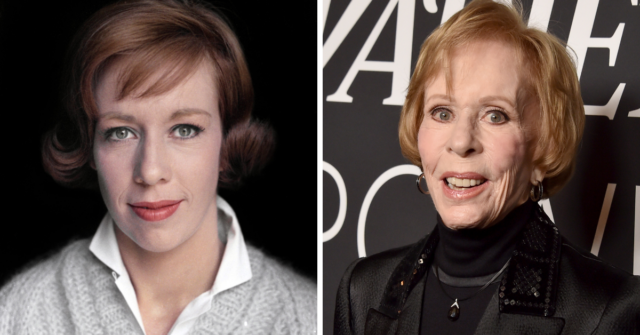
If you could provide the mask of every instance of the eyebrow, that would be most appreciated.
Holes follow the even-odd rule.
[[[104,120],[117,119],[125,121],[131,122],[135,121],[135,117],[131,115],[124,114],[120,112],[108,112],[98,117],[98,120]]]
[[[509,106],[515,109],[515,103],[511,100],[505,97],[501,96],[487,96],[480,99],[480,103],[484,104],[491,101],[499,100],[511,105]]]
[[[193,115],[203,115],[208,117],[211,118],[211,114],[201,109],[195,108],[188,108],[184,109],[181,109],[174,112],[170,118],[170,120],[174,120],[178,118]]]
[[[440,94],[435,94],[430,96],[425,100],[425,104],[431,100],[434,99],[442,99],[453,102],[456,101],[450,95]]]
[[[210,118],[211,114],[201,109],[195,108],[187,108],[183,109],[180,109],[172,113],[170,120],[174,120],[183,117],[193,115],[204,115]],[[115,112],[108,112],[98,118],[101,120],[105,120],[116,119],[129,122],[133,122],[137,119],[133,115],[125,114],[121,112],[113,111]]]
[[[504,102],[508,104],[513,108],[516,108],[515,103],[511,100],[505,97],[497,95],[493,95],[491,96],[487,96],[483,97],[478,101],[482,104],[485,104],[492,101],[499,100]],[[429,101],[433,99],[443,99],[451,102],[455,102],[455,99],[448,95],[442,94],[435,94],[425,99],[425,104]]]

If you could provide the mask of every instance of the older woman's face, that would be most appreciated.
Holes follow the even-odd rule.
[[[532,166],[533,149],[530,145],[535,137],[535,112],[538,107],[534,104],[519,107],[520,67],[515,51],[507,44],[495,41],[480,41],[456,50],[451,61],[452,71],[452,89],[448,95],[444,72],[440,73],[426,88],[424,116],[418,135],[418,146],[427,183],[435,205],[445,224],[451,229],[472,228],[484,228],[496,223],[517,206],[526,201],[530,185],[536,180],[541,180],[541,172]]]
[[[117,101],[116,85],[119,72],[118,65],[107,71],[96,88],[96,96],[99,113],[94,140],[94,164],[98,174],[100,188],[105,203],[119,230],[143,249],[158,252],[171,250],[205,230],[203,226],[217,223],[216,191],[219,171],[219,159],[222,140],[217,91],[213,80],[212,69],[203,64],[196,72],[170,91],[160,95],[141,98],[129,97]]]

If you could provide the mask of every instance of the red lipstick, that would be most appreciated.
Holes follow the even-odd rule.
[[[171,216],[178,208],[182,200],[162,200],[164,201],[152,202],[140,202],[128,204],[132,209],[136,215],[146,221],[160,221],[165,219]]]

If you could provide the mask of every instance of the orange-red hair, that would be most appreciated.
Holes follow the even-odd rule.
[[[480,40],[498,40],[511,45],[520,57],[525,80],[522,84],[529,97],[536,99],[539,104],[539,131],[535,145],[539,148],[533,162],[534,166],[540,166],[546,173],[544,184],[544,197],[548,197],[558,192],[569,180],[575,168],[575,159],[579,143],[582,137],[585,120],[584,109],[575,65],[567,51],[566,45],[554,36],[545,32],[527,26],[517,8],[488,0],[475,0],[434,31],[422,45],[416,67],[412,76],[399,124],[399,138],[402,152],[412,163],[422,167],[417,144],[417,136],[424,113],[425,88],[443,69],[449,86],[451,82],[450,63],[455,48]]]
[[[135,0],[119,2],[104,8],[96,13],[81,27],[70,49],[72,56],[70,60],[65,97],[67,117],[45,136],[42,151],[45,170],[57,181],[68,186],[97,187],[95,173],[88,165],[91,159],[97,110],[94,90],[104,71],[116,61],[123,66],[119,80],[119,99],[125,98],[135,93],[137,97],[158,95],[167,92],[184,80],[204,61],[211,64],[219,98],[219,108],[223,134],[219,183],[222,187],[238,184],[243,177],[260,169],[265,165],[273,152],[274,137],[271,128],[261,123],[251,121],[251,113],[253,106],[253,89],[249,72],[241,47],[235,35],[223,17],[207,6],[190,0]],[[154,82],[144,85],[153,77],[161,78]],[[138,92],[144,86],[144,92]]]

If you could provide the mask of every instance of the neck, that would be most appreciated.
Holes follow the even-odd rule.
[[[206,220],[190,238],[175,248],[165,252],[151,252],[140,247],[116,226],[115,231],[122,259],[133,285],[144,324],[148,334],[150,329],[161,323],[170,328],[185,307],[196,297],[212,288],[224,251],[224,244],[219,240],[217,226],[217,207],[213,206],[213,220]]]
[[[446,227],[439,215],[437,225],[440,241],[435,252],[435,259],[437,266],[449,275],[459,277],[475,277],[488,275],[499,271],[511,256],[516,246],[521,231],[526,224],[533,208],[534,203],[528,200],[515,209],[502,220],[496,224],[484,229],[473,229],[453,230]]]

